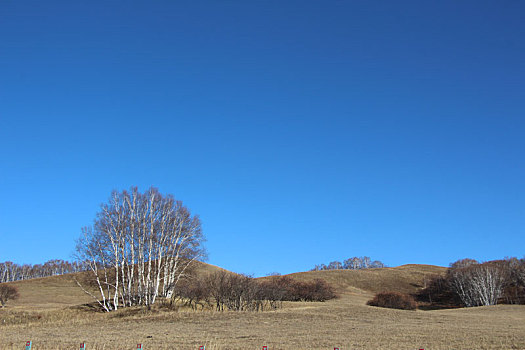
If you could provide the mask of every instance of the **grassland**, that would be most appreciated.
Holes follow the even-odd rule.
[[[0,313],[0,349],[22,349],[24,341],[31,339],[34,344],[33,349],[76,349],[80,342],[86,342],[88,349],[135,349],[138,342],[144,344],[144,349],[198,349],[198,345],[206,345],[206,349],[261,349],[263,344],[272,349],[382,349],[525,349],[525,306],[503,305],[465,309],[422,311],[407,311],[384,309],[367,306],[366,302],[376,292],[383,290],[414,291],[421,286],[425,275],[444,272],[444,268],[422,265],[408,265],[394,268],[359,271],[323,271],[292,274],[294,278],[305,280],[321,277],[335,285],[341,296],[337,299],[322,303],[285,303],[283,309],[263,313],[198,311],[183,309],[176,311],[160,306],[148,311],[136,308],[118,311],[110,314],[97,313],[77,305],[90,301],[88,296],[79,291],[70,275],[22,282],[17,282],[22,297]],[[214,267],[206,267],[210,272]]]

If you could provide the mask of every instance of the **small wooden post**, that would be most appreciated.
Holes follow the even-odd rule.
[[[80,343],[80,348],[81,350],[85,349],[85,343]]]
[[[31,350],[32,342],[33,341],[27,341],[26,343],[25,350]]]

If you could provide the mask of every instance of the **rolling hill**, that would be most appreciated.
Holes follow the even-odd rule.
[[[405,293],[412,293],[423,287],[424,279],[432,275],[441,274],[445,273],[448,268],[430,265],[423,265],[412,264],[389,268],[378,268],[358,270],[334,270],[316,271],[300,272],[289,275],[295,279],[307,281],[320,278],[325,280],[336,288],[339,292],[346,293],[344,292],[359,290],[374,293],[385,291],[395,291]]]
[[[28,339],[33,341],[33,350],[78,348],[78,343],[85,342],[91,350],[134,349],[137,343],[143,344],[143,349],[197,349],[204,344],[207,350],[258,349],[267,344],[269,350],[284,349],[388,349],[517,349],[525,349],[525,305],[501,305],[463,309],[423,311],[394,310],[367,306],[366,302],[374,293],[385,290],[412,292],[421,287],[426,276],[445,272],[447,268],[425,265],[406,265],[392,268],[361,270],[312,271],[290,274],[293,278],[304,281],[322,278],[333,284],[340,293],[340,297],[326,302],[286,302],[282,309],[263,312],[240,312],[194,311],[187,308],[176,311],[162,306],[148,310],[141,308],[126,308],[110,313],[101,313],[74,306],[93,301],[77,287],[72,274],[15,282],[20,291],[20,299],[0,311],[0,350],[19,350]],[[199,268],[199,273],[207,273],[223,269],[203,263]]]
[[[81,273],[68,274],[10,282],[9,284],[17,287],[20,295],[19,299],[8,302],[9,308],[34,310],[53,309],[68,307],[93,302],[93,298],[81,290],[75,281],[75,277]],[[198,274],[203,274],[212,273],[216,271],[225,270],[216,266],[199,262],[196,269]],[[97,290],[92,290],[93,294],[98,295]]]
[[[404,265],[399,267],[358,270],[342,270],[314,271],[294,273],[289,276],[301,281],[308,281],[318,278],[323,279],[335,287],[339,294],[353,294],[368,295],[385,290],[411,293],[422,287],[423,279],[430,275],[444,273],[446,268],[428,265]],[[83,292],[77,285],[74,279],[76,274],[67,274],[65,275],[55,276],[12,282],[19,290],[20,296],[18,300],[9,302],[9,307],[19,309],[54,309],[72,306],[92,302],[92,298]],[[199,263],[197,270],[198,274],[211,273],[225,269],[205,263]]]

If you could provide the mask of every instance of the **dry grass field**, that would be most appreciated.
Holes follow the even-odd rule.
[[[272,349],[367,349],[525,349],[525,306],[504,305],[463,309],[424,311],[407,311],[376,308],[365,305],[375,292],[386,290],[409,292],[417,290],[426,275],[445,272],[445,268],[423,265],[406,265],[402,267],[356,271],[341,270],[297,273],[291,276],[303,280],[322,278],[335,285],[341,297],[327,302],[285,303],[283,309],[265,312],[237,312],[193,311],[186,309],[173,310],[160,306],[148,311],[140,309],[127,309],[108,314],[97,313],[79,305],[91,300],[79,290],[70,276],[64,276],[17,282],[21,296],[19,300],[8,304],[7,308],[0,310],[0,349],[23,349],[24,341],[33,340],[33,349],[76,349],[80,342],[86,342],[86,349],[135,349],[137,343],[142,343],[145,349],[198,349],[198,345],[206,345],[206,350],[231,349],[262,349],[263,344]],[[216,267],[204,266],[204,270],[213,271]]]

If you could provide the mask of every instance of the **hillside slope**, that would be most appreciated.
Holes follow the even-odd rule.
[[[303,281],[322,277],[343,291],[342,297],[324,302],[287,302],[282,309],[265,312],[220,312],[180,310],[178,312],[168,308],[145,310],[137,308],[124,309],[111,313],[96,313],[84,309],[63,307],[90,301],[75,285],[71,275],[51,277],[14,283],[21,288],[22,299],[0,310],[0,349],[11,350],[21,349],[27,340],[32,340],[35,349],[72,349],[82,342],[91,350],[134,349],[139,342],[147,349],[165,350],[172,349],[195,349],[202,345],[211,350],[259,349],[265,344],[270,349],[328,349],[336,347],[343,349],[488,349],[525,349],[525,305],[501,305],[475,308],[425,311],[396,310],[367,306],[366,302],[373,293],[382,290],[396,290],[408,292],[418,289],[426,275],[445,272],[446,268],[424,265],[406,265],[401,267],[355,271],[341,270],[294,273],[293,277]],[[201,265],[203,273],[215,271],[220,268],[209,265]]]
[[[309,281],[318,278],[324,279],[335,287],[339,294],[360,295],[367,296],[382,291],[395,291],[411,293],[422,287],[425,277],[435,274],[443,274],[447,268],[428,265],[404,265],[397,267],[389,268],[358,270],[338,270],[301,272],[288,275],[298,280]],[[19,290],[20,299],[8,302],[9,308],[22,309],[54,309],[89,303],[94,300],[82,291],[74,281],[75,274],[63,275],[12,282]],[[219,267],[204,263],[198,263],[197,274],[206,274],[225,270]],[[358,298],[357,302],[361,303],[362,299]],[[96,291],[92,292],[97,295]]]
[[[69,274],[11,282],[9,284],[17,287],[20,295],[19,299],[8,302],[8,308],[23,309],[55,309],[78,305],[93,302],[93,298],[82,291],[76,283],[74,279],[77,274]],[[196,269],[198,274],[206,274],[225,269],[216,266],[200,262],[199,261]],[[99,295],[96,290],[92,290],[93,294],[97,296]]]
[[[421,265],[412,264],[389,268],[380,268],[357,270],[335,270],[317,271],[301,272],[288,275],[302,281],[309,281],[318,278],[323,279],[334,286],[340,293],[353,292],[357,290],[373,293],[377,293],[383,291],[396,291],[404,293],[412,293],[423,287],[424,279],[437,274],[444,274],[448,268],[430,265]]]

